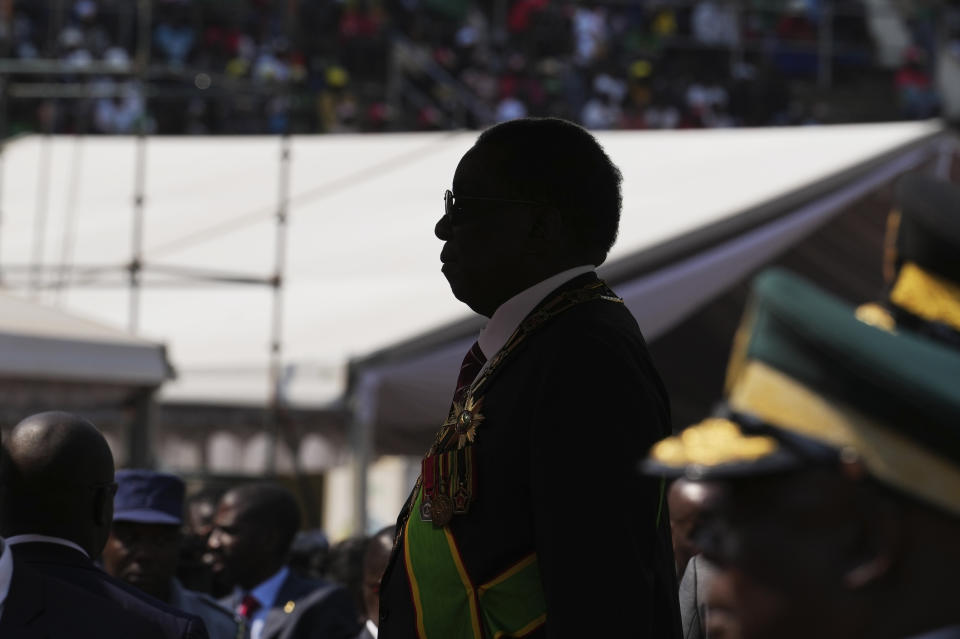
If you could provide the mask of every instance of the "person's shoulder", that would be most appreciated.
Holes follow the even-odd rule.
[[[187,603],[188,609],[185,611],[200,615],[207,613],[227,619],[232,622],[236,622],[236,616],[229,609],[226,604],[220,602],[209,595],[200,592],[184,589],[182,593],[183,600]]]
[[[181,611],[141,591],[121,580],[115,578],[100,569],[97,576],[101,582],[109,586],[115,598],[123,603],[130,610],[163,623],[169,636],[198,637],[206,637],[205,625],[200,617],[192,613]]]
[[[302,601],[304,603],[315,603],[335,594],[347,591],[343,586],[335,582],[321,578],[307,577],[291,571],[286,580],[281,594],[292,600]]]
[[[0,637],[43,637],[47,639],[93,639],[97,637],[135,637],[147,639],[161,639],[165,637],[160,628],[146,619],[123,608],[121,604],[50,576],[35,571],[24,562],[17,562],[9,594],[5,607],[5,613],[0,620]]]

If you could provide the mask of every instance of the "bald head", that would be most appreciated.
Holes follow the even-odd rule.
[[[47,412],[31,416],[16,425],[4,443],[4,462],[2,472],[3,499],[0,508],[0,530],[5,536],[30,533],[51,535],[65,538],[80,544],[93,556],[98,555],[106,540],[112,515],[114,462],[108,444],[100,432],[89,422],[77,416],[62,412]]]

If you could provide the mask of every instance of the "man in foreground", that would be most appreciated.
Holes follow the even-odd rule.
[[[243,629],[232,614],[210,597],[184,588],[175,576],[180,548],[185,486],[182,480],[173,475],[147,470],[120,470],[114,475],[118,487],[114,505],[113,526],[103,553],[103,565],[106,572],[176,609],[196,615],[204,621],[211,639],[243,639]]]
[[[15,426],[4,445],[5,460],[2,469],[3,500],[0,509],[0,531],[12,547],[15,562],[25,564],[40,574],[112,601],[125,611],[143,618],[165,638],[207,638],[205,624],[197,617],[174,609],[107,574],[93,563],[104,547],[112,524],[113,502],[115,491],[113,458],[106,441],[92,424],[73,415],[59,412],[46,412],[29,417]]]
[[[501,124],[483,133],[458,166],[435,234],[443,241],[442,270],[456,298],[490,320],[463,361],[450,412],[423,461],[421,476],[398,520],[398,540],[382,582],[379,631],[382,639],[512,636],[551,637],[679,637],[675,570],[661,482],[639,476],[635,467],[649,445],[670,431],[669,402],[633,316],[593,271],[605,259],[618,231],[621,175],[588,131],[557,119],[524,119]]]
[[[359,629],[356,611],[345,589],[330,582],[298,576],[286,566],[291,544],[300,525],[299,506],[290,492],[275,484],[259,483],[238,487],[226,493],[218,506],[208,544],[214,559],[213,569],[228,583],[235,584],[233,594],[221,600],[222,604],[243,617],[250,632],[250,639],[306,639],[317,637],[328,639],[354,639]]]
[[[757,279],[753,299],[731,357],[727,383],[726,411],[654,446],[646,466],[650,472],[683,475],[708,483],[719,494],[698,539],[705,555],[719,567],[713,584],[728,594],[743,637],[878,639],[912,637],[960,638],[960,609],[955,604],[954,584],[960,565],[960,390],[960,351],[901,329],[896,335],[855,320],[853,309],[790,274],[772,272]]]

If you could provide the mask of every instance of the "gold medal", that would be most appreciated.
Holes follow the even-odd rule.
[[[432,510],[431,517],[433,525],[437,527],[444,527],[449,523],[453,515],[453,502],[449,496],[440,494],[433,498],[432,505]]]

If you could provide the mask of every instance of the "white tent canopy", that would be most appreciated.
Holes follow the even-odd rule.
[[[98,383],[128,386],[158,387],[171,375],[163,346],[127,334],[122,331],[85,320],[15,297],[0,294],[0,378],[37,381]]]
[[[613,266],[644,274],[619,286],[648,335],[654,336],[758,261],[819,224],[835,207],[920,162],[940,128],[932,123],[889,124],[770,129],[604,133],[597,135],[624,175],[624,209],[619,240],[610,257]],[[295,405],[317,406],[343,395],[348,362],[470,316],[452,297],[439,270],[440,243],[432,233],[458,160],[476,138],[475,132],[454,133],[296,136],[292,139],[290,222],[284,297],[283,334],[287,400]],[[147,141],[144,239],[145,287],[142,293],[140,335],[166,343],[178,378],[162,391],[167,399],[263,404],[268,398],[268,359],[271,289],[248,285],[171,286],[171,268],[190,267],[262,277],[271,276],[275,258],[273,216],[278,208],[279,138],[163,138]],[[134,138],[25,137],[6,146],[0,195],[0,265],[9,284],[26,281],[25,269],[38,251],[49,268],[41,298],[74,312],[120,328],[127,323],[128,295],[121,266],[131,261],[135,148]],[[464,350],[462,342],[440,342],[410,358],[374,358],[358,369],[357,385],[367,419],[386,424],[385,404],[398,424],[415,424],[444,411],[451,371]],[[801,198],[789,215],[739,229],[723,241],[687,254],[681,251],[645,270],[630,264],[730,221],[813,185],[822,185],[815,200]],[[49,287],[61,263],[72,273],[64,289]]]

